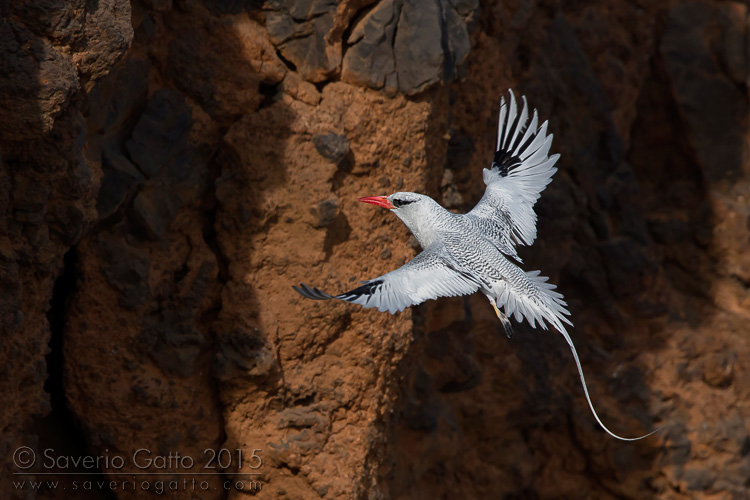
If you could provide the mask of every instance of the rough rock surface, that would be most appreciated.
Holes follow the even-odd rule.
[[[86,91],[98,82],[125,53],[133,36],[129,3],[117,0],[104,0],[94,3],[81,0],[72,2],[0,2],[0,143],[0,280],[2,292],[0,299],[0,390],[4,397],[0,412],[0,497],[19,493],[12,488],[11,457],[19,446],[34,446],[36,437],[32,429],[35,421],[50,412],[50,398],[44,387],[47,374],[45,359],[50,343],[50,325],[47,320],[54,283],[62,268],[63,257],[88,229],[96,216],[95,204],[100,174],[98,167],[87,162],[84,157],[87,128],[83,111]]]
[[[446,0],[386,0],[376,4],[354,24],[346,43],[350,46],[343,59],[341,78],[346,81],[392,92],[398,91],[409,95],[417,93],[439,82],[450,82],[460,74],[470,49],[470,43],[467,22],[470,23],[479,6],[477,2],[473,0],[453,2]]]
[[[150,472],[151,487],[92,488],[87,498],[135,498],[154,493],[153,481],[175,482],[174,498],[350,499],[523,498],[741,499],[750,496],[750,340],[750,161],[748,157],[748,7],[740,2],[475,2],[470,0],[224,1],[169,0],[62,2],[0,2],[0,149],[0,306],[3,312],[0,343],[1,497],[36,498],[33,489],[13,487],[14,451],[21,445],[71,456],[125,456],[124,467],[99,466],[93,479],[117,479],[113,472]],[[482,194],[481,168],[491,160],[498,98],[510,87],[527,96],[554,132],[559,171],[537,205],[540,239],[521,253],[527,269],[543,269],[567,297],[576,327],[572,330],[599,414],[619,434],[636,435],[665,424],[657,436],[635,444],[614,441],[599,430],[586,405],[570,353],[559,335],[519,325],[509,341],[483,296],[438,300],[393,316],[352,306],[303,300],[289,288],[302,280],[338,292],[401,265],[419,251],[398,219],[355,198],[407,190],[428,193],[454,210],[469,210]],[[71,477],[58,477],[67,490],[43,488],[40,498],[70,498]],[[194,461],[148,464],[145,459],[174,453]]]

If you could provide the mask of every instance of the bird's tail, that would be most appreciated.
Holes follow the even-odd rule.
[[[646,438],[662,428],[658,428],[640,437],[632,438],[621,437],[609,430],[600,419],[591,400],[580,360],[572,340],[563,323],[573,326],[568,318],[570,314],[562,295],[554,290],[557,286],[547,282],[548,278],[540,275],[539,270],[525,273],[526,280],[510,280],[515,282],[516,286],[512,287],[508,281],[503,281],[500,295],[497,300],[498,304],[505,304],[505,312],[507,316],[514,315],[516,320],[520,322],[524,316],[534,328],[536,320],[544,330],[548,329],[545,320],[555,327],[563,336],[571,349],[579,374],[583,390],[589,406],[596,420],[603,430],[616,439],[627,441],[635,441]]]
[[[567,309],[567,304],[563,299],[563,295],[555,291],[556,285],[548,282],[548,277],[540,276],[540,271],[525,272],[526,283],[530,290],[527,294],[531,303],[529,308],[532,315],[527,314],[522,310],[515,310],[516,319],[519,320],[519,312],[528,319],[532,327],[535,327],[535,319],[539,322],[541,327],[546,330],[548,328],[544,321],[548,322],[564,335],[568,335],[563,324],[564,323],[573,326],[568,317],[570,313]],[[506,311],[509,316],[512,313]]]
[[[570,347],[577,367],[584,392],[589,406],[596,420],[603,430],[611,436],[622,441],[635,441],[643,439],[652,435],[662,429],[660,427],[646,434],[639,437],[631,438],[622,437],[609,430],[603,423],[599,417],[594,407],[588,391],[586,382],[581,364],[575,347],[570,336],[565,329],[559,330],[562,334]]]

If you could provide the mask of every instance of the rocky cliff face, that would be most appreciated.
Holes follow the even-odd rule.
[[[0,110],[1,290],[0,383],[5,403],[0,411],[3,497],[35,498],[37,492],[14,486],[17,471],[45,472],[44,463],[20,470],[18,447],[70,456],[125,457],[125,467],[94,467],[93,472],[150,472],[149,481],[183,479],[173,473],[215,471],[210,450],[224,450],[225,474],[201,476],[169,493],[179,498],[400,499],[443,498],[746,498],[750,493],[750,329],[750,164],[748,160],[748,8],[739,2],[489,2],[434,0],[223,2],[168,0],[68,2],[0,2]],[[307,302],[290,288],[302,280],[336,292],[401,265],[420,250],[396,217],[356,202],[357,197],[406,190],[430,194],[452,210],[469,210],[482,194],[481,170],[491,159],[498,99],[509,87],[527,95],[554,132],[559,171],[538,203],[539,240],[521,253],[527,269],[543,269],[567,297],[576,327],[573,331],[596,405],[605,422],[619,434],[636,435],[665,424],[657,436],[635,444],[616,442],[602,433],[589,413],[569,351],[560,336],[518,325],[516,338],[508,339],[482,296],[437,300],[392,316],[343,304]],[[155,493],[133,485],[87,491],[89,498],[134,498]],[[144,460],[174,452],[195,460],[192,467],[148,465]],[[61,486],[38,495],[67,499],[73,476],[58,476]]]
[[[12,492],[11,473],[19,471],[10,466],[14,450],[21,446],[35,446],[37,434],[33,429],[34,421],[50,412],[50,396],[44,389],[47,372],[45,357],[49,350],[51,328],[61,328],[48,322],[55,279],[61,274],[64,257],[89,229],[97,213],[95,208],[101,170],[84,158],[87,145],[86,96],[125,54],[133,35],[130,19],[130,6],[126,1],[92,2],[0,2],[0,75],[0,151],[0,213],[1,283],[0,390],[4,396],[0,417],[3,490]],[[71,290],[61,290],[63,303]]]

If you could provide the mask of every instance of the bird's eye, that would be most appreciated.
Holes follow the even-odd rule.
[[[407,200],[394,198],[391,203],[397,208],[407,205],[413,202],[415,200]]]

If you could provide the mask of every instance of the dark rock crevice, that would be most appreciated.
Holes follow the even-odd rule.
[[[34,423],[32,427],[38,437],[37,450],[44,455],[44,462],[49,463],[48,457],[84,457],[92,454],[88,434],[84,425],[68,408],[64,381],[66,365],[64,351],[66,320],[72,297],[76,293],[77,283],[77,249],[73,247],[64,254],[62,271],[55,281],[47,317],[51,333],[48,353],[45,358],[47,369],[47,378],[43,387],[50,400],[50,410],[48,414]],[[58,480],[67,481],[71,478],[67,473],[76,473],[75,479],[81,481],[102,481],[102,471],[101,467],[85,468],[80,466],[72,467],[62,467],[54,466],[48,469],[46,465],[40,471],[47,473],[58,473],[54,478]],[[116,499],[115,492],[106,489],[90,493],[86,498],[90,500],[99,499]],[[55,490],[48,490],[48,494],[55,496],[60,494]],[[64,464],[68,462],[58,462]]]
[[[72,430],[74,419],[67,409],[63,379],[65,367],[63,349],[65,320],[71,297],[75,292],[76,284],[76,270],[77,254],[75,248],[71,248],[63,257],[63,269],[55,282],[50,303],[50,308],[47,314],[51,335],[49,345],[50,351],[46,358],[48,376],[44,387],[46,392],[50,394],[51,412],[59,422],[65,422],[65,426]]]

